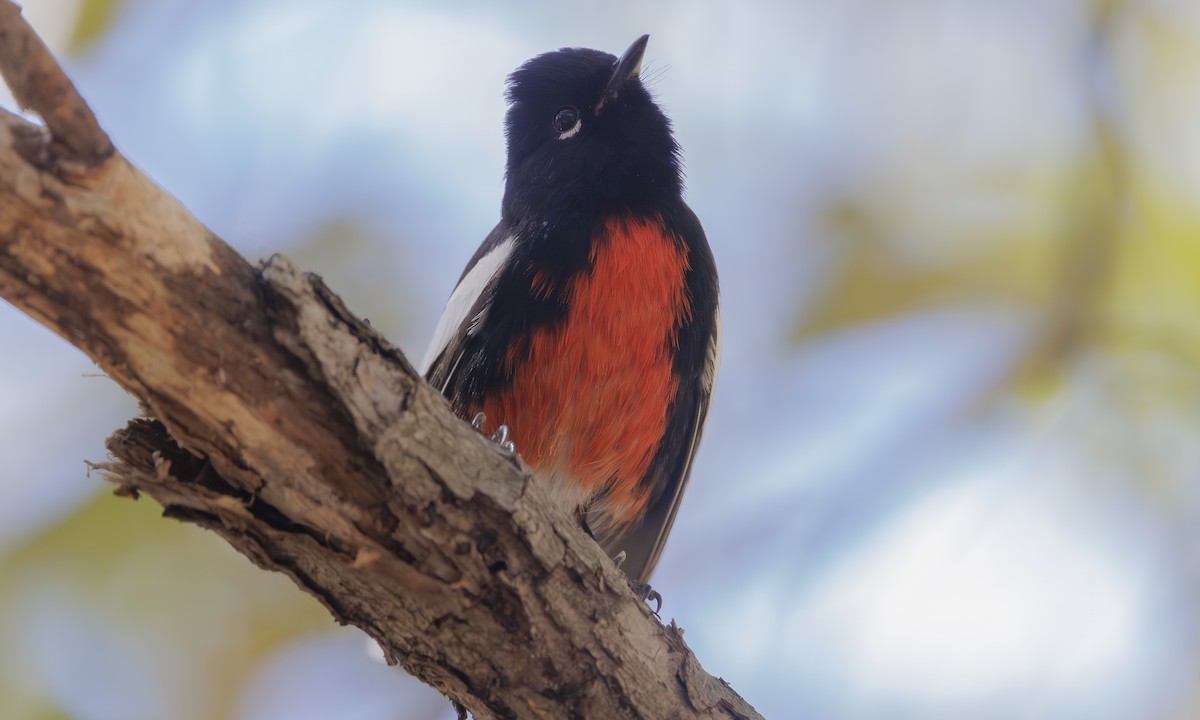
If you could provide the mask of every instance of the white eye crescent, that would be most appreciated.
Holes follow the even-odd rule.
[[[556,111],[553,121],[553,127],[558,133],[558,139],[563,140],[568,139],[576,135],[581,130],[581,119],[580,114],[576,108],[572,106],[563,106]]]

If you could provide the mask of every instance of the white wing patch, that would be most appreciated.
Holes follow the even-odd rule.
[[[722,324],[719,303],[714,309],[714,325],[707,349],[706,361],[702,377],[702,383],[706,391],[711,392],[721,362]]]
[[[421,365],[423,374],[427,373],[433,363],[459,332],[478,299],[504,265],[511,254],[516,240],[510,236],[481,258],[461,280],[450,296]],[[486,305],[477,316],[470,319],[470,326],[467,330],[467,334],[474,334],[481,327],[488,309]]]

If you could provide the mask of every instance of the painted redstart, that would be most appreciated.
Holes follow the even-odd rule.
[[[676,515],[706,417],[720,350],[718,283],[713,257],[699,221],[683,200],[680,155],[669,121],[638,77],[649,36],[641,36],[621,57],[578,47],[538,55],[512,73],[508,81],[506,184],[500,221],[468,263],[449,300],[424,361],[427,379],[447,397],[455,413],[487,433],[510,428],[521,456],[564,509],[581,512],[597,540],[610,554],[624,558],[622,568],[633,583],[645,584],[657,562]]]

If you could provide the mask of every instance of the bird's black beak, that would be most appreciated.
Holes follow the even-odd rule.
[[[602,95],[595,105],[595,114],[599,115],[604,106],[611,100],[616,99],[627,81],[639,74],[644,53],[650,36],[646,34],[636,39],[615,64],[611,75]]]

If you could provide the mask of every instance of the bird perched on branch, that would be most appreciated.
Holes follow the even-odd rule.
[[[620,58],[592,49],[563,49],[534,57],[509,76],[508,87],[506,184],[499,222],[468,263],[447,304],[424,362],[427,379],[446,396],[455,412],[503,443],[510,430],[526,463],[564,509],[581,512],[600,545],[618,558],[631,582],[644,586],[656,565],[677,512],[707,413],[720,350],[718,280],[712,255],[699,220],[682,199],[682,168],[670,123],[638,77],[649,36],[641,36]]]

